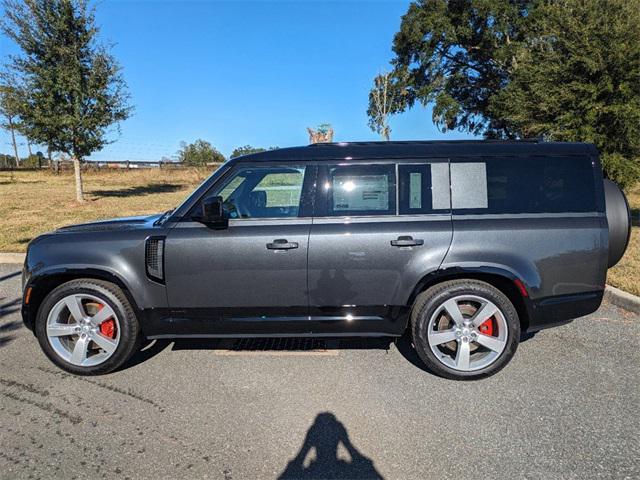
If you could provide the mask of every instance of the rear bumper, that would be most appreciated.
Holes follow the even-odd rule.
[[[598,291],[548,297],[531,301],[529,324],[526,332],[533,332],[557,326],[568,323],[574,319],[594,312],[600,307],[604,294],[604,290]]]

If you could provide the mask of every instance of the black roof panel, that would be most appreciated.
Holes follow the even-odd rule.
[[[381,142],[353,142],[323,143],[306,146],[282,148],[235,158],[233,161],[258,161],[343,160],[436,157],[477,156],[545,155],[597,155],[598,151],[593,144],[586,143],[554,142],[546,142],[535,140],[503,141],[485,140],[457,140],[455,141],[403,141]]]

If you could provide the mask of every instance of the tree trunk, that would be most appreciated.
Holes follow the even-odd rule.
[[[9,128],[11,132],[13,146],[16,163],[16,167],[20,167],[20,159],[18,154],[17,145],[16,141],[14,128],[13,124],[12,119],[10,116],[8,119],[9,124]]]
[[[29,157],[33,156],[32,155],[31,145],[29,139],[27,138],[26,140],[27,144]]]
[[[81,166],[80,159],[73,157],[74,172],[75,176],[76,196],[76,200],[80,203],[84,203],[83,187],[82,180]]]
[[[52,158],[52,150],[50,145],[47,145],[47,150],[49,165],[51,169],[55,174],[59,174],[59,164],[58,160],[54,161]]]

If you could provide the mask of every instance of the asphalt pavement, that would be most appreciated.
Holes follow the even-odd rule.
[[[481,381],[463,383],[444,380],[424,371],[406,339],[395,343],[374,341],[304,343],[281,345],[237,345],[232,342],[190,341],[151,343],[121,371],[100,377],[77,377],[64,373],[46,359],[33,335],[20,322],[19,265],[0,265],[0,478],[155,478],[269,479],[286,478],[486,479],[491,478],[640,478],[639,316],[606,304],[594,314],[558,328],[541,332],[523,341],[513,361],[498,375]]]

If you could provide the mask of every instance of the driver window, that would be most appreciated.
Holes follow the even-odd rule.
[[[223,209],[230,219],[247,218],[261,218],[298,217],[305,167],[273,167],[241,167],[225,182],[218,188],[214,190],[213,194],[223,197]]]

